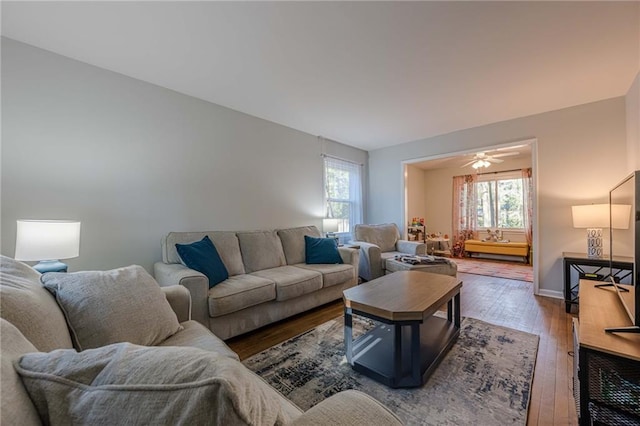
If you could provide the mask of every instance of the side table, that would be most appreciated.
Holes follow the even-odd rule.
[[[619,256],[614,257],[613,265],[613,270],[610,270],[610,260],[608,255],[601,258],[591,258],[587,257],[586,253],[563,252],[564,288],[565,308],[567,313],[570,313],[572,304],[578,305],[579,283],[580,279],[603,281],[608,280],[612,275],[617,282],[630,282],[632,273],[633,265],[633,259],[629,257]]]
[[[435,255],[440,256],[451,256],[450,245],[450,239],[441,237],[427,237],[425,241],[427,245],[427,254]],[[437,248],[435,247],[437,244]]]

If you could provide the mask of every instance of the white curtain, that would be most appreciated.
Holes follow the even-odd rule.
[[[352,162],[327,156],[324,156],[325,217],[341,219],[339,233],[343,233],[343,237],[350,237],[356,224],[362,223],[363,214],[362,191],[362,165]],[[344,241],[348,238],[342,238]]]

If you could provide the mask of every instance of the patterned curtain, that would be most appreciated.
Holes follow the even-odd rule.
[[[464,240],[473,238],[477,229],[477,189],[476,185],[477,179],[477,175],[453,176],[453,254],[454,256],[461,257],[464,255]]]
[[[524,220],[526,240],[531,248],[532,243],[532,234],[533,212],[533,189],[532,168],[526,168],[522,170],[523,187],[524,209]]]

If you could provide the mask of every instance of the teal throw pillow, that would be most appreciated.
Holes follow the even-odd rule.
[[[209,288],[210,288],[229,278],[229,274],[216,249],[213,243],[207,235],[202,240],[188,244],[175,244],[178,253],[185,264],[188,267],[202,273],[208,277],[209,281]]]
[[[338,243],[336,239],[330,238],[319,238],[307,236],[305,234],[305,264],[342,264],[343,262],[338,250]]]

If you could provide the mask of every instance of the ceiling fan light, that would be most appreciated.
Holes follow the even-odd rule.
[[[491,164],[491,163],[485,160],[479,159],[472,164],[473,169],[477,169],[485,167],[489,167]]]

